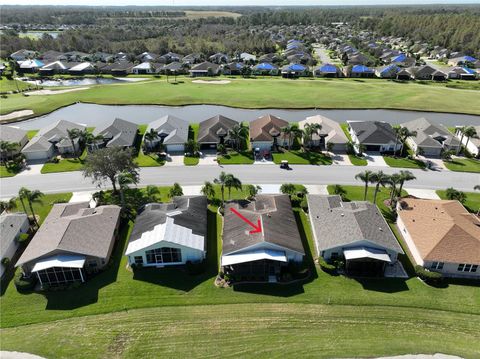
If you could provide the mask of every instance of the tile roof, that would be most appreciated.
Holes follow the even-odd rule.
[[[222,251],[223,255],[225,255],[250,247],[256,244],[265,242],[273,244],[304,254],[303,244],[298,229],[292,209],[290,199],[288,195],[258,195],[254,201],[235,201],[226,204],[225,208]],[[257,223],[259,219],[262,224],[262,231],[258,233],[249,234],[249,230],[253,229],[234,213],[231,211],[232,207],[253,223]]]
[[[410,198],[401,199],[398,215],[402,220],[410,235],[422,259],[426,261],[434,261],[454,263],[476,264],[480,265],[480,219],[466,210],[460,202],[452,200],[429,200]]]
[[[120,217],[121,207],[114,205],[108,205],[95,208],[89,208],[89,202],[80,202],[78,203],[71,203],[55,204],[46,218],[44,222],[31,241],[18,261],[16,266],[35,261],[56,251],[67,252],[71,254],[78,254],[103,258],[107,257],[111,242]]]

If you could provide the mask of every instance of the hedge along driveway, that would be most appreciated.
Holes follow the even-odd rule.
[[[212,104],[248,108],[375,108],[415,110],[480,114],[480,105],[477,91],[445,88],[445,86],[428,86],[411,83],[398,83],[382,80],[322,79],[298,80],[294,81],[286,79],[245,79],[237,78],[225,85],[214,85],[192,83],[191,79],[185,77],[182,83],[172,85],[163,79],[144,82],[92,86],[89,90],[45,96],[35,96],[11,95],[6,99],[1,99],[1,115],[17,110],[32,109],[37,116],[80,101],[85,102],[103,104],[154,104],[165,105]]]

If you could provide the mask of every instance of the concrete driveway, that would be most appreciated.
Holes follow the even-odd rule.
[[[343,166],[352,166],[352,164],[347,154],[339,154],[329,153],[332,159],[333,160],[332,165]]]
[[[216,154],[212,154],[208,153],[210,154],[202,154],[204,155],[199,158],[199,164],[197,165],[217,165],[217,156]]]
[[[367,166],[384,167],[389,167],[386,163],[383,157],[378,153],[365,153],[365,158],[367,161]]]
[[[440,199],[435,190],[425,189],[424,189],[405,188],[405,191],[410,195],[412,195],[418,198],[427,199]]]
[[[184,164],[184,156],[182,155],[168,155],[164,166],[170,167],[168,166],[183,166]]]
[[[25,169],[20,172],[17,176],[22,176],[37,175],[41,174],[41,170],[45,163],[45,161],[37,161],[33,162],[29,162],[26,166]]]
[[[418,160],[419,159],[427,163],[427,166],[429,162],[430,164],[429,168],[433,171],[441,172],[442,171],[450,171],[445,165],[442,159],[438,158],[427,158],[422,156],[418,156]]]

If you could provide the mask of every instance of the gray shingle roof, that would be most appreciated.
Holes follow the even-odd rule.
[[[77,254],[86,255],[103,258],[107,257],[111,242],[120,217],[121,207],[113,205],[100,206],[94,209],[90,208],[88,202],[75,203],[55,204],[42,225],[35,235],[18,261],[16,266],[37,260],[55,251],[67,252],[71,254]]]
[[[360,143],[375,144],[384,144],[390,142],[390,141],[395,142],[396,135],[392,127],[389,123],[377,121],[353,121],[348,123],[355,133]]]
[[[412,137],[412,140],[418,145],[425,147],[429,147],[442,148],[442,145],[439,139],[443,139],[444,142],[450,145],[457,146],[460,144],[459,140],[455,138],[455,137],[447,128],[440,124],[436,124],[431,122],[425,118],[420,118],[402,124],[403,127],[405,127],[411,131],[416,131],[418,136]]]
[[[220,140],[218,133],[220,131],[227,133],[230,129],[239,124],[237,121],[231,119],[221,115],[217,115],[213,117],[201,122],[199,125],[199,129],[197,141],[200,143],[218,143]]]
[[[385,248],[393,250],[399,253],[404,253],[377,206],[369,202],[358,201],[348,202],[342,202],[340,196],[336,195],[307,195],[308,205],[311,223],[317,242],[317,246],[320,251],[336,247],[350,244],[362,240],[366,240]]]
[[[133,146],[136,138],[138,128],[137,124],[122,119],[117,118],[103,126],[100,126],[94,129],[93,134],[97,136],[97,135],[101,135],[112,139],[105,146],[110,147],[114,146],[127,147]]]
[[[0,126],[0,141],[3,141],[13,143],[19,143],[27,136],[27,132],[24,130],[17,128],[9,126]]]
[[[5,253],[10,245],[15,239],[19,233],[21,228],[25,225],[26,221],[28,224],[28,219],[26,213],[8,213],[0,216],[0,260],[4,257]]]
[[[298,229],[292,209],[290,199],[287,195],[258,195],[254,201],[237,201],[226,204],[225,210],[222,248],[223,255],[229,254],[252,246],[259,243],[266,242],[270,243],[304,254],[303,244]],[[231,208],[235,209],[254,224],[256,224],[260,218],[262,225],[262,232],[249,234],[249,231],[253,229],[233,212],[232,213]]]
[[[171,203],[153,203],[146,205],[144,211],[137,216],[129,241],[132,242],[139,239],[144,232],[151,231],[157,225],[165,223],[167,218],[167,213],[176,212],[182,212],[170,217],[173,218],[175,224],[192,230],[192,233],[205,237],[207,230],[207,200],[205,196],[182,196],[180,197],[174,197]]]
[[[158,133],[164,133],[169,135],[164,139],[164,144],[184,144],[188,139],[188,130],[189,126],[188,122],[171,115],[167,115],[163,117],[150,123],[149,124],[146,133],[153,129]]]

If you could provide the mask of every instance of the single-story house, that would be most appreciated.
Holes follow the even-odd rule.
[[[240,57],[241,61],[246,62],[254,62],[256,61],[256,57],[255,55],[244,52],[243,51],[240,55]]]
[[[41,129],[23,148],[21,152],[24,154],[27,160],[43,160],[51,158],[57,150],[61,154],[73,153],[72,143],[68,137],[68,130],[77,129],[80,131],[86,131],[86,126],[68,121],[64,120],[60,120]],[[80,147],[79,137],[74,140],[75,151],[79,151]]]
[[[474,63],[478,60],[477,59],[471,56],[462,56],[458,57],[452,58],[448,60],[448,65],[453,66],[462,66],[467,64],[468,63]]]
[[[364,276],[383,276],[387,265],[394,265],[397,261],[397,256],[404,253],[395,236],[376,205],[369,202],[361,201],[343,202],[339,195],[307,195],[310,220],[317,253],[327,261],[345,260],[345,269],[348,274]]]
[[[273,115],[268,114],[258,118],[250,123],[250,139],[252,147],[255,150],[259,149],[261,151],[270,151],[274,145],[279,145],[281,146],[286,144],[287,139],[282,132],[282,128],[288,126],[288,122]]]
[[[182,63],[191,65],[199,62],[202,61],[203,55],[198,53],[192,53],[183,57],[181,60]]]
[[[469,68],[463,67],[459,67],[459,66],[451,69],[448,73],[448,78],[450,79],[471,80],[476,80],[478,76],[477,72],[474,70]]]
[[[310,72],[307,66],[301,64],[295,63],[293,64],[286,65],[282,67],[281,72],[282,77],[287,78],[293,78],[309,76]]]
[[[159,56],[160,55],[150,52],[143,52],[143,53],[137,56],[136,58],[143,63],[144,62],[151,62],[156,60]]]
[[[228,142],[229,132],[234,126],[240,124],[234,120],[221,115],[217,115],[201,122],[200,121],[197,141],[202,149],[216,149],[218,144],[223,144]]]
[[[219,75],[220,70],[220,66],[217,64],[205,61],[206,62],[203,62],[193,66],[189,71],[190,75],[193,77],[210,76],[214,76]]]
[[[114,76],[125,76],[131,73],[132,69],[135,65],[133,63],[126,61],[120,61],[112,64],[107,65],[101,69],[101,72],[104,73],[110,74]]]
[[[347,74],[348,68],[344,68],[346,72],[345,75],[353,78],[370,78],[375,76],[375,70],[364,65],[354,65],[349,72]]]
[[[316,67],[314,71],[314,75],[318,77],[325,77],[329,78],[340,77],[342,76],[342,73],[338,66],[331,64],[323,64],[323,65]]]
[[[17,240],[21,233],[27,233],[29,229],[29,223],[27,215],[24,213],[9,213],[0,215],[0,260],[7,258],[11,261],[15,255],[19,245]],[[2,277],[5,271],[5,266],[0,264],[0,278]]]
[[[85,282],[88,273],[96,272],[102,269],[108,264],[114,245],[120,221],[121,207],[114,205],[108,205],[90,209],[88,201],[87,202],[71,203],[54,204],[50,212],[39,229],[34,236],[18,261],[15,266],[21,266],[25,276],[35,275],[40,283],[54,285],[78,281]]]
[[[397,205],[397,225],[407,245],[415,263],[429,270],[439,272],[448,277],[480,278],[480,219],[475,215],[468,212],[460,202],[453,200],[431,200],[411,198],[403,198]]]
[[[447,79],[447,75],[443,72],[429,65],[422,65],[424,66],[416,67],[412,67],[408,68],[408,70],[413,78],[416,80],[428,80],[443,81]]]
[[[356,149],[357,151],[359,149],[359,145],[364,145],[366,150],[366,151],[377,152],[394,152],[402,149],[403,145],[400,140],[395,147],[396,139],[396,135],[392,127],[389,123],[377,121],[347,121],[348,125],[348,129]]]
[[[159,143],[162,143],[165,147],[165,151],[170,153],[175,152],[184,152],[185,148],[184,144],[188,141],[188,137],[189,125],[187,121],[178,118],[170,115],[167,115],[150,123],[149,124],[145,133],[148,133],[152,130],[158,134],[158,139],[150,142],[146,140],[146,145],[152,148]]]
[[[477,136],[475,137],[468,138],[464,135],[462,140],[462,138],[462,134],[460,130],[460,127],[457,127],[456,130],[455,134],[458,140],[461,140],[464,147],[466,145],[468,151],[475,156],[478,157],[480,156],[480,125],[476,125],[478,126],[473,126],[477,132]]]
[[[22,61],[35,57],[36,54],[35,51],[23,49],[21,49],[11,54],[10,57],[11,58],[17,62]]]
[[[158,62],[168,64],[166,63],[175,62],[179,62],[183,57],[182,55],[175,53],[171,52],[169,52],[161,56],[157,59]]]
[[[376,76],[380,78],[393,79],[397,78],[398,73],[401,69],[397,65],[393,64],[380,68],[375,71]]]
[[[190,65],[187,63],[176,62],[172,62],[168,64],[167,64],[160,68],[159,72],[165,74],[169,75],[174,74],[186,74]]]
[[[406,141],[409,147],[416,153],[421,153],[425,156],[440,156],[443,150],[451,150],[456,151],[461,142],[443,125],[434,123],[425,118],[420,118],[402,124],[401,126],[406,128],[411,132],[415,131],[418,135],[414,136],[408,137]]]
[[[9,157],[16,154],[20,152],[21,150],[28,142],[27,131],[15,127],[3,125],[0,128],[0,142],[14,143],[14,144],[18,145],[16,150],[4,154],[3,152],[0,153],[0,157]]]
[[[265,62],[261,62],[253,67],[252,70],[253,74],[258,75],[274,75],[272,76],[278,75],[278,67],[270,63]]]
[[[321,129],[319,130],[317,134],[313,134],[312,139],[312,145],[315,147],[320,147],[321,150],[325,150],[328,143],[332,143],[333,147],[332,152],[346,152],[346,144],[348,143],[348,139],[346,136],[339,123],[333,120],[326,117],[319,115],[307,117],[305,120],[299,122],[299,128],[303,130],[307,124],[317,124],[321,125]]]
[[[246,65],[241,62],[230,62],[232,63],[225,64],[221,66],[222,68],[222,73],[225,75],[240,75],[242,71],[242,70]]]
[[[94,65],[90,62],[83,62],[81,63],[70,68],[69,68],[68,72],[72,75],[77,75],[92,74],[96,72],[96,69]]]
[[[137,65],[132,68],[132,73],[135,74],[153,74],[157,71],[156,70],[153,64],[149,61],[147,62],[143,62]]]
[[[57,60],[57,61],[49,63],[39,69],[39,73],[44,76],[59,74],[64,74],[68,72],[69,68],[69,66],[65,63],[59,60]]]
[[[397,71],[396,78],[398,80],[411,80],[412,78],[412,74],[406,69],[401,69],[398,73]]]
[[[138,125],[134,123],[122,119],[116,118],[114,120],[107,123],[103,125],[98,126],[94,129],[92,134],[95,136],[102,136],[104,140],[102,144],[98,147],[123,147],[125,148],[134,146],[135,141],[138,133]]]
[[[218,53],[211,55],[209,58],[210,61],[217,64],[220,64],[229,62],[230,60],[228,55],[223,53]]]
[[[235,201],[226,204],[225,208],[223,232],[221,264],[222,270],[236,281],[262,281],[275,282],[281,277],[283,270],[290,262],[301,263],[305,254],[302,242],[292,209],[289,195],[258,195],[254,201]],[[245,219],[256,225],[254,229]]]
[[[36,72],[42,67],[45,65],[43,62],[37,59],[32,59],[34,60],[26,60],[21,62],[19,68],[19,72],[27,72],[31,73]]]
[[[207,200],[205,196],[183,196],[181,197],[174,197],[172,203],[155,203],[147,204],[144,209],[137,217],[130,238],[126,253],[130,265],[155,266],[181,265],[190,262],[200,262],[205,258],[206,252],[207,218]]]

